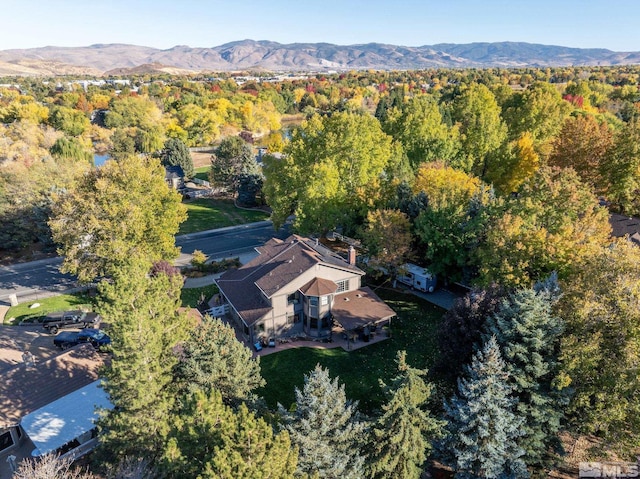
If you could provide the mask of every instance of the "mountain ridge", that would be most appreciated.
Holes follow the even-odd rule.
[[[519,42],[477,42],[464,44],[444,43],[414,47],[372,42],[364,44],[340,45],[325,42],[282,44],[274,41],[245,39],[210,47],[194,47],[179,45],[164,49],[120,43],[101,43],[78,47],[64,47],[48,46],[36,48],[0,50],[0,62],[10,63],[15,72],[20,62],[30,62],[25,75],[32,75],[37,61],[47,62],[46,74],[51,74],[52,61],[59,65],[62,75],[65,65],[71,70],[85,69],[89,71],[112,72],[117,71],[125,75],[128,68],[139,72],[144,65],[160,65],[180,71],[205,72],[260,69],[273,71],[362,70],[367,69],[388,70],[429,68],[586,66],[623,65],[640,63],[640,52],[617,52],[602,48],[580,48]]]

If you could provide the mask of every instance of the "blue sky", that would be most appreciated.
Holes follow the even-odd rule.
[[[413,46],[448,43],[519,41],[577,47],[597,47],[620,51],[640,51],[640,0],[355,0],[65,0],[2,0],[3,19],[0,23],[0,49],[53,46],[85,46],[97,43],[126,43],[166,49],[176,45],[188,45],[192,47],[210,47],[241,39],[270,40],[282,43],[305,42],[325,42],[339,44],[353,44],[374,42]]]

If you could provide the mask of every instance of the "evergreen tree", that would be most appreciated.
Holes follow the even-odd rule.
[[[439,448],[442,453],[444,462],[454,470],[457,478],[528,478],[528,472],[522,457],[524,452],[518,445],[518,441],[522,435],[521,428],[524,421],[513,412],[517,402],[512,396],[513,389],[496,340],[492,337],[485,344],[482,349],[473,356],[471,365],[467,366],[465,377],[458,380],[458,392],[449,403],[445,403],[446,416],[449,421],[446,429],[448,433]]]
[[[211,161],[210,179],[211,183],[236,191],[240,174],[255,174],[259,173],[257,162],[256,163],[251,145],[247,143],[239,136],[224,138],[216,149]]]
[[[179,139],[175,138],[171,138],[164,144],[164,148],[161,152],[161,160],[163,165],[168,166],[179,166],[181,167],[186,178],[192,178],[195,176],[195,172],[192,158],[189,150],[185,144]]]
[[[410,367],[406,362],[406,351],[399,351],[397,355],[398,375],[393,379],[390,387],[381,382],[389,400],[383,407],[383,414],[376,422],[373,430],[369,471],[370,477],[377,479],[392,478],[407,479],[420,477],[423,465],[431,449],[431,441],[440,435],[443,424],[431,416],[424,408],[432,393],[432,386],[423,380],[428,372]]]
[[[237,413],[223,403],[223,398],[218,391],[213,390],[208,393],[199,391],[186,397],[183,405],[174,416],[171,436],[165,449],[163,464],[166,477],[190,479],[196,477],[203,478],[234,479],[293,478],[296,467],[297,449],[292,448],[288,433],[284,430],[276,434],[271,426],[262,419],[258,418],[242,404]]]
[[[364,474],[364,458],[360,450],[364,437],[365,424],[359,420],[356,403],[347,400],[343,385],[339,385],[337,377],[331,381],[328,370],[317,365],[305,378],[303,390],[295,389],[296,402],[294,412],[287,412],[280,406],[285,428],[290,434],[292,443],[299,448],[298,473],[315,475],[319,478],[360,479]]]
[[[114,407],[100,420],[101,434],[101,451],[106,462],[114,463],[125,456],[142,457],[153,460],[161,450],[169,429],[169,423],[175,395],[172,390],[172,370],[176,360],[173,348],[188,328],[188,321],[185,316],[177,314],[182,278],[178,275],[171,276],[161,273],[152,276],[147,274],[149,269],[146,261],[136,261],[124,266],[114,274],[111,282],[102,282],[99,288],[100,295],[99,310],[111,323],[110,334],[113,340],[111,364],[103,371],[106,379],[105,388]]]
[[[201,390],[207,394],[214,389],[220,392],[225,403],[229,405],[237,405],[241,402],[251,399],[252,391],[260,387],[264,386],[265,382],[260,375],[260,368],[259,357],[253,358],[252,352],[237,340],[233,328],[220,320],[209,318],[191,330],[189,338],[181,346],[180,360],[175,367],[175,376],[179,386],[182,390],[190,392]]]
[[[515,395],[518,399],[516,413],[524,419],[523,431],[524,435],[518,442],[525,452],[524,460],[530,465],[540,465],[550,445],[558,446],[557,435],[563,415],[563,396],[553,385],[558,372],[557,356],[559,347],[560,336],[564,329],[562,319],[552,314],[552,307],[557,297],[544,289],[538,292],[531,289],[517,291],[502,301],[502,305],[496,313],[488,318],[485,324],[487,336],[492,335],[500,346],[513,389]]]

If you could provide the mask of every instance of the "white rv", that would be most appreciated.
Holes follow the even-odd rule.
[[[397,278],[398,281],[415,289],[424,292],[433,292],[437,285],[437,280],[436,275],[432,274],[428,269],[411,263],[406,263],[400,269]]]

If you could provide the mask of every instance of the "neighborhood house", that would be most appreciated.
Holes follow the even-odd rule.
[[[293,235],[283,241],[275,238],[257,249],[260,255],[238,269],[225,272],[216,282],[220,290],[222,305],[246,339],[253,343],[299,335],[304,335],[314,338],[330,338],[335,329],[341,329],[347,334],[354,334],[359,331],[372,332],[389,322],[396,313],[369,288],[361,286],[361,280],[365,273],[357,267],[355,249],[349,248],[348,261],[313,239]]]

